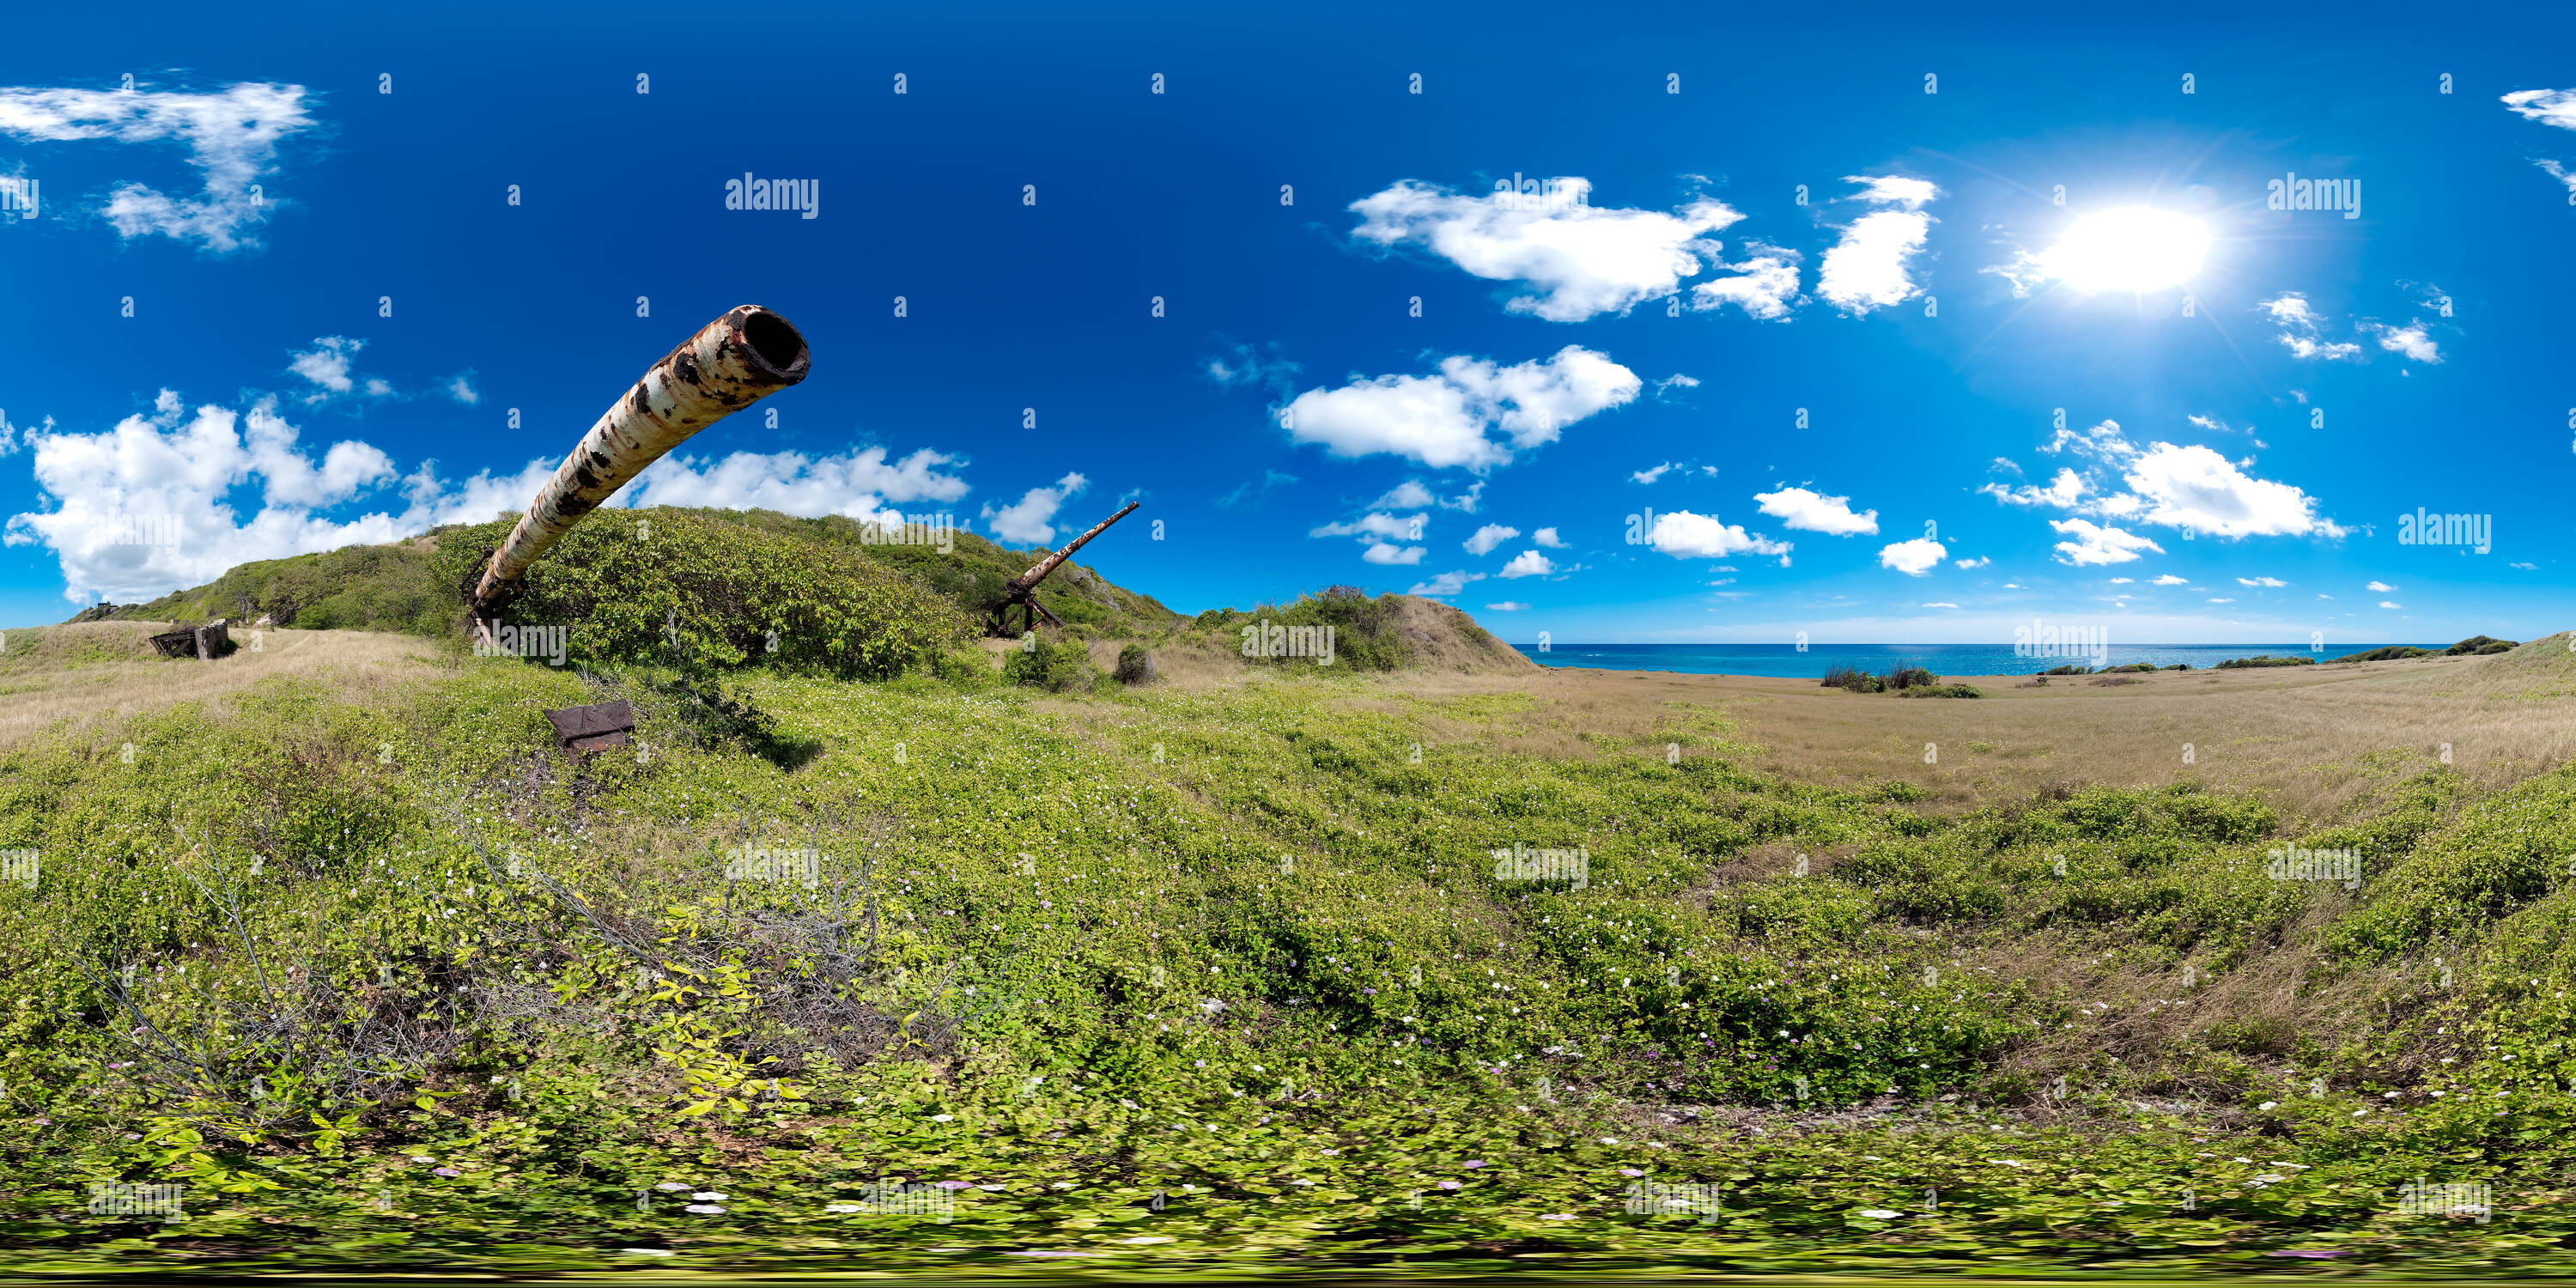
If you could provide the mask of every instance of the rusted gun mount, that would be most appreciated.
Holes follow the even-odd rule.
[[[1061,629],[1065,624],[1037,601],[1035,595],[1036,587],[1086,544],[1136,509],[1140,503],[1130,502],[1120,510],[1033,566],[1024,573],[1006,584],[1003,596],[991,606],[988,629],[993,635],[1010,636],[1009,618],[1013,606],[1024,608],[1024,630],[1034,630],[1040,616]]]

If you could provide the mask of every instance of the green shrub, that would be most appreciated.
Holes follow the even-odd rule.
[[[2518,642],[2497,639],[2486,635],[2478,635],[2467,638],[2439,652],[2443,655],[2485,655],[2507,652],[2519,646]]]
[[[1882,686],[1888,690],[1895,691],[1938,684],[1941,677],[1924,667],[1900,662],[1880,678]]]
[[[1303,627],[1331,627],[1333,667],[1361,671],[1392,671],[1404,665],[1412,656],[1411,642],[1395,627],[1396,596],[1390,594],[1373,598],[1355,586],[1333,586],[1284,606],[1258,605],[1248,614],[1237,614],[1231,609],[1199,615],[1198,622],[1210,626],[1224,643],[1229,632],[1264,630],[1270,623],[1291,630]],[[1314,666],[1316,657],[1251,658],[1283,665]]]
[[[1090,661],[1087,649],[1081,642],[1073,640],[1046,641],[1040,638],[1030,646],[1012,651],[1005,662],[1003,676],[1012,683],[1057,692],[1081,692],[1096,689],[1103,675]]]
[[[1140,645],[1130,644],[1122,647],[1117,662],[1114,678],[1121,684],[1133,685],[1153,682],[1159,677],[1151,652]]]
[[[2329,659],[2330,663],[2353,663],[2386,660],[2404,660],[2436,655],[2436,651],[2413,646],[2392,645]]]
[[[2093,668],[2087,665],[2066,664],[2036,673],[2047,676],[2076,676],[2093,674]]]
[[[1899,696],[1909,698],[1982,698],[1982,692],[1974,686],[1962,683],[1920,686],[1901,692]]]
[[[2242,669],[2274,667],[2315,665],[2314,659],[2298,656],[2283,656],[2257,655],[2257,656],[2224,660],[2216,664],[2217,669]]]
[[[639,523],[622,516],[599,515],[575,527],[529,570],[525,593],[504,615],[511,624],[568,627],[567,653],[581,664],[666,663],[690,670],[759,666],[853,678],[881,678],[935,665],[939,656],[971,636],[970,622],[954,606],[900,573],[851,550],[681,512],[652,511]],[[498,522],[449,534],[439,551],[453,582],[461,581],[507,529]]]
[[[1839,663],[1829,667],[1820,686],[1838,688],[1857,693],[1870,693],[1883,691],[1885,684],[1879,677],[1853,666]]]

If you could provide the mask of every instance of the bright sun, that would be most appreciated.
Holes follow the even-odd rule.
[[[2173,288],[2191,279],[2201,267],[2208,247],[2209,233],[2198,220],[2171,212],[2134,206],[2081,216],[2041,259],[2050,275],[2085,293],[2116,291],[2143,294]]]

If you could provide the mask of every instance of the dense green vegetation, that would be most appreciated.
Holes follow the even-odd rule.
[[[484,524],[443,527],[415,540],[242,565],[214,582],[142,604],[87,610],[77,619],[200,622],[221,616],[247,622],[266,614],[282,625],[306,629],[363,629],[449,638],[461,631],[459,579],[497,544],[517,516],[505,516]],[[694,558],[718,556],[727,540],[740,540],[762,550],[760,565],[739,564],[741,572],[779,572],[847,579],[854,558],[884,566],[945,599],[958,612],[976,620],[1043,552],[1013,551],[972,532],[946,532],[944,544],[890,544],[867,540],[861,524],[845,517],[799,518],[771,511],[730,511],[659,507],[603,511],[575,528],[538,570],[568,561],[573,554],[635,554],[641,577],[650,571],[651,532],[691,541]],[[1112,585],[1085,566],[1070,563],[1041,584],[1036,597],[1078,637],[1097,638],[1168,628],[1184,620],[1151,598]],[[1102,541],[1125,537],[1122,525]]]
[[[540,626],[568,624],[565,643],[570,659],[593,666],[654,659],[693,673],[758,665],[854,678],[882,678],[929,667],[973,637],[973,622],[950,602],[903,573],[842,546],[684,511],[662,510],[616,521],[596,519],[576,527],[527,573],[525,591],[505,610],[504,622]],[[454,587],[472,576],[510,528],[508,520],[448,531],[440,546],[435,580]]]
[[[104,605],[84,612],[73,620],[130,620],[199,623],[220,617],[247,622],[266,615],[280,625],[306,629],[346,629],[388,631],[434,636],[453,634],[460,617],[457,592],[437,581],[436,533],[429,537],[379,546],[352,546],[333,551],[240,565],[212,583],[133,606]]]
[[[2245,1268],[2308,1255],[2429,1270],[2564,1267],[2576,1217],[2568,1206],[2576,770],[2481,798],[2434,771],[2346,828],[2291,835],[2262,804],[2192,790],[2063,790],[1946,819],[1916,812],[1916,788],[1828,791],[1752,773],[1719,713],[1674,703],[1666,727],[1571,758],[1500,751],[1535,705],[1508,692],[1433,699],[1298,671],[1224,692],[1094,686],[1048,703],[968,671],[863,683],[775,668],[739,671],[732,697],[811,755],[764,755],[643,670],[460,658],[446,675],[364,695],[280,681],[220,714],[187,706],[0,754],[0,845],[42,854],[36,885],[0,887],[1,1258],[22,1264],[233,1267],[913,1266],[1000,1270],[1074,1252],[1090,1267],[1698,1266],[1746,1269]],[[640,745],[567,763],[538,712],[616,694],[640,706]],[[2401,1213],[2398,1188],[2418,1179],[2494,1187],[2488,1224]],[[184,1221],[90,1215],[89,1185],[184,1184]],[[2358,889],[2271,874],[2285,846],[2367,855]],[[878,1212],[867,1186],[900,1182],[953,1206],[952,1221]],[[1530,878],[1509,855],[1580,854],[1583,867]]]
[[[2412,646],[2392,645],[2329,659],[2334,663],[2346,663],[2391,660],[2408,660],[2425,657],[2483,655],[2507,652],[2518,646],[2518,642],[2501,640],[2483,634],[2462,640],[2447,648],[2437,650]]]
[[[1941,677],[1921,666],[1900,662],[1893,665],[1884,673],[1874,674],[1852,665],[1839,663],[1829,667],[1821,682],[1821,687],[1838,688],[1857,693],[1899,692],[1901,696],[1917,696],[1904,691],[1941,687],[1944,691],[1920,695],[1942,697],[1981,696],[1972,686],[1960,685],[1940,686]],[[1965,688],[1965,693],[1955,692]]]

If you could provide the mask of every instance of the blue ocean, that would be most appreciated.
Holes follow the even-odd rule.
[[[1921,666],[1943,676],[2032,674],[2068,664],[2095,665],[2095,657],[2017,655],[2014,644],[1813,644],[1802,649],[1792,644],[1555,644],[1544,652],[1531,645],[1514,646],[1540,666],[1820,679],[1832,666],[1847,665],[1877,673],[1901,663]],[[2306,656],[2321,661],[2384,646],[2370,643],[2331,644],[2319,651],[2302,641],[2265,645],[2164,644],[2112,645],[2106,649],[2103,664],[2117,666],[2143,662],[2162,667],[2184,662],[2199,670],[2230,659],[2266,655]],[[2448,641],[2417,647],[2444,648]]]

